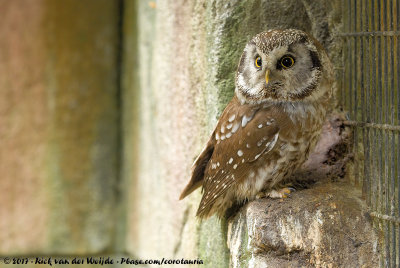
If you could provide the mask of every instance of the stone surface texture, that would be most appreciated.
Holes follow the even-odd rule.
[[[374,244],[366,242],[363,235],[371,234],[362,202],[358,198],[359,193],[345,183],[321,185],[297,192],[285,202],[264,200],[252,202],[240,210],[234,219],[198,221],[194,216],[202,193],[196,191],[183,201],[178,201],[179,194],[189,179],[192,162],[201,151],[214,127],[220,114],[233,95],[236,68],[245,43],[255,34],[271,28],[297,28],[310,32],[325,46],[336,68],[340,68],[341,43],[336,34],[341,28],[340,0],[231,0],[165,0],[159,1],[125,0],[0,0],[0,175],[0,256],[25,255],[99,255],[108,253],[133,256],[137,259],[201,259],[205,263],[200,267],[247,267],[277,262],[326,267],[350,263],[369,264],[364,258],[373,251]],[[334,255],[328,259],[330,238],[336,251],[347,255]],[[310,164],[310,170],[303,174],[308,184],[310,174],[317,174]],[[327,228],[333,224],[343,232],[334,239],[335,230]],[[354,241],[350,244],[339,248],[339,242]],[[364,227],[359,233],[351,228]],[[365,254],[357,259],[354,254]],[[319,174],[312,181],[319,181]]]
[[[204,259],[205,267],[228,267],[230,258],[226,243],[227,223],[214,218],[200,223],[195,218],[195,213],[200,197],[199,190],[183,201],[177,202],[180,192],[189,179],[191,164],[206,142],[220,114],[233,95],[236,68],[245,43],[254,35],[266,29],[295,27],[312,33],[335,55],[339,53],[332,36],[340,24],[338,1],[293,1],[289,0],[239,1],[177,1],[167,0],[154,2],[138,1],[136,5],[126,1],[125,12],[132,14],[136,8],[138,18],[126,16],[124,20],[124,33],[128,31],[125,39],[123,60],[128,61],[124,73],[124,93],[131,98],[124,98],[124,151],[123,178],[130,186],[127,207],[127,235],[126,239],[128,252],[140,257],[159,256],[194,258]],[[134,121],[128,119],[136,116],[139,125],[136,129]],[[135,64],[129,62],[133,57],[137,58]],[[137,50],[133,46],[135,37],[137,41]]]
[[[358,190],[349,188],[347,183],[333,183],[325,182],[308,189],[293,193],[289,200],[279,200],[263,199],[252,202],[246,206],[230,221],[228,235],[228,244],[231,250],[231,267],[264,267],[379,267],[377,245],[378,238],[372,225],[364,204],[361,200],[361,194]]]

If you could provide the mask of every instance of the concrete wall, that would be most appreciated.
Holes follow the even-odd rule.
[[[233,95],[235,70],[244,45],[255,34],[266,29],[295,27],[312,33],[328,50],[336,66],[340,66],[340,44],[334,37],[340,26],[340,1],[310,0],[189,1],[179,0],[148,1],[74,0],[24,0],[16,1],[0,0],[0,102],[0,171],[1,177],[0,214],[0,256],[25,255],[88,255],[115,254],[139,258],[202,259],[205,267],[228,267],[231,258],[227,243],[228,223],[214,218],[200,223],[194,216],[201,196],[199,190],[183,201],[178,201],[179,194],[189,179],[191,164],[207,140],[221,112]]]
[[[227,224],[214,218],[200,223],[194,218],[200,197],[199,190],[183,201],[177,201],[181,190],[189,179],[191,164],[207,140],[221,112],[233,95],[235,73],[240,55],[245,44],[254,34],[267,29],[296,27],[312,33],[326,46],[335,57],[340,53],[333,39],[334,34],[340,26],[340,16],[339,1],[293,1],[289,0],[241,1],[165,1],[154,3],[139,0],[136,5],[128,1],[125,10],[129,15],[137,11],[138,17],[126,16],[124,32],[128,36],[124,44],[124,60],[128,61],[124,71],[124,94],[131,97],[124,98],[126,123],[124,127],[125,135],[124,179],[131,182],[127,207],[127,250],[139,257],[166,256],[173,258],[201,258],[206,263],[205,267],[226,267],[230,261],[226,238]],[[138,124],[128,118],[137,118]],[[138,80],[128,80],[134,76]],[[132,63],[135,54],[137,61]]]
[[[104,0],[82,1],[78,0],[60,1],[33,0],[16,1],[0,0],[0,138],[1,142],[0,157],[0,255],[47,254],[85,254],[101,252],[113,248],[116,216],[115,208],[118,197],[118,143],[119,119],[118,72],[118,36],[119,2]]]

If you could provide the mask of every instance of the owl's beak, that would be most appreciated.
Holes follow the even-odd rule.
[[[265,79],[267,86],[269,82],[269,80],[270,72],[272,72],[268,69],[267,68],[265,75]]]

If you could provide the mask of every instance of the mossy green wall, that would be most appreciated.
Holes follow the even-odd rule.
[[[113,253],[134,255],[139,258],[202,259],[207,267],[226,267],[229,262],[229,252],[226,245],[227,224],[214,218],[200,222],[194,217],[201,194],[197,191],[183,201],[178,201],[179,194],[189,179],[191,164],[206,142],[220,114],[233,95],[235,73],[241,52],[246,42],[255,34],[265,29],[294,27],[311,32],[326,46],[332,55],[338,55],[332,35],[337,26],[337,1],[250,0],[246,1],[165,0],[161,1],[61,0],[12,1],[0,0],[0,8],[5,16],[0,16],[0,33],[8,38],[0,38],[0,132],[2,143],[0,154],[0,188],[6,190],[0,196],[0,255],[25,254],[88,254]]]
[[[154,2],[136,1],[136,5],[128,1],[124,11],[131,15],[137,10],[137,17],[125,16],[125,27],[131,27],[131,31],[125,32],[125,49],[124,60],[130,63],[134,57],[136,66],[125,68],[124,75],[138,80],[125,85],[124,92],[135,98],[124,99],[130,109],[124,111],[124,116],[137,115],[137,121],[126,121],[125,129],[135,129],[136,134],[123,137],[130,147],[123,148],[131,155],[124,158],[124,179],[130,182],[129,199],[127,206],[127,249],[131,253],[144,258],[152,255],[165,256],[172,258],[202,258],[206,267],[226,267],[229,263],[229,252],[226,245],[226,222],[220,222],[215,218],[201,222],[195,219],[195,214],[201,194],[198,190],[183,201],[178,201],[179,194],[190,178],[191,164],[206,142],[222,110],[234,94],[234,78],[238,62],[245,43],[255,34],[271,28],[297,28],[313,33],[328,49],[333,47],[332,35],[337,24],[335,20],[337,1],[319,1],[315,6],[309,1],[272,0],[232,1],[170,1]],[[137,41],[136,47],[132,45],[135,37]]]

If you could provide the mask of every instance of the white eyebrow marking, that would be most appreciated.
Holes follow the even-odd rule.
[[[229,117],[228,121],[231,122],[233,122],[234,118],[235,120],[236,115],[234,114],[233,114]]]
[[[239,150],[238,149],[238,153],[237,151],[238,156],[242,156],[243,155],[243,151]]]
[[[230,165],[233,161],[233,158],[230,158],[228,162]]]

